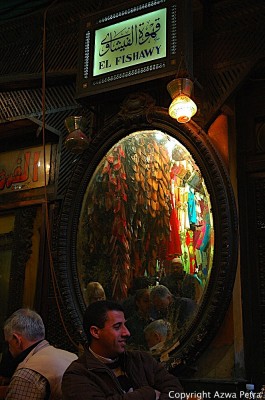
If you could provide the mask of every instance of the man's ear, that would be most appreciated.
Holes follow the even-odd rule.
[[[17,334],[18,333],[13,333],[13,335],[12,335],[14,340],[15,340],[17,346],[22,349],[23,345],[22,344],[21,335]]]
[[[169,294],[168,293],[167,298],[169,302],[170,305],[173,301],[173,295],[171,294]]]
[[[90,329],[90,333],[94,338],[98,339],[99,337],[99,331],[100,329],[96,326],[91,326]]]
[[[160,343],[161,341],[161,336],[158,332],[154,332],[154,336],[156,340],[157,343]]]

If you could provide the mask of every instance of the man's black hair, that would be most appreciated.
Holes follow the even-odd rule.
[[[153,279],[145,276],[141,276],[139,277],[135,277],[133,280],[131,288],[129,290],[129,294],[134,295],[136,291],[140,289],[144,289],[147,288],[153,284],[152,280]]]
[[[96,326],[102,329],[104,326],[107,319],[107,311],[120,311],[124,313],[124,309],[123,309],[122,305],[116,302],[107,300],[102,300],[94,302],[88,306],[84,314],[83,321],[83,327],[89,343],[91,342],[91,338],[90,329],[91,326]]]

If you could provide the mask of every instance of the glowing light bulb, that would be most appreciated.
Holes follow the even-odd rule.
[[[185,123],[189,122],[192,117],[197,111],[197,107],[195,103],[188,96],[181,94],[180,95],[173,99],[172,103],[170,104],[169,111],[169,115],[173,118],[178,119],[176,120],[180,123]]]
[[[180,123],[185,123],[189,122],[192,117],[197,111],[197,106],[190,97],[193,86],[193,82],[187,78],[178,78],[168,82],[167,89],[172,99],[173,99],[169,107],[169,115]]]

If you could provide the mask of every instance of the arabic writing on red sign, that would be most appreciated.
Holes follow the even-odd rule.
[[[40,155],[41,151],[27,151],[24,153],[24,157],[20,156],[18,157],[16,162],[16,166],[12,172],[10,172],[3,168],[0,171],[0,190],[8,189],[10,188],[14,188],[14,185],[20,184],[29,181],[28,183],[33,182],[37,182],[39,178],[39,165]]]

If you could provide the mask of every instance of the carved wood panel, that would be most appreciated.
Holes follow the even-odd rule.
[[[265,199],[265,136],[264,132],[265,114],[264,98],[265,94],[265,84],[259,80],[253,80],[244,86],[237,99],[238,112],[237,116],[238,148],[238,179],[240,222],[241,252],[241,267],[244,329],[245,359],[247,378],[258,385],[264,384],[265,374],[265,321],[264,317],[265,311]],[[250,104],[249,96],[253,96]]]
[[[25,269],[26,265],[31,253],[33,229],[34,217],[35,219],[37,207],[31,206],[33,207],[25,207],[16,210],[15,215],[14,238],[12,246],[12,256],[10,276],[9,290],[8,313],[10,314],[22,306],[23,300]]]

